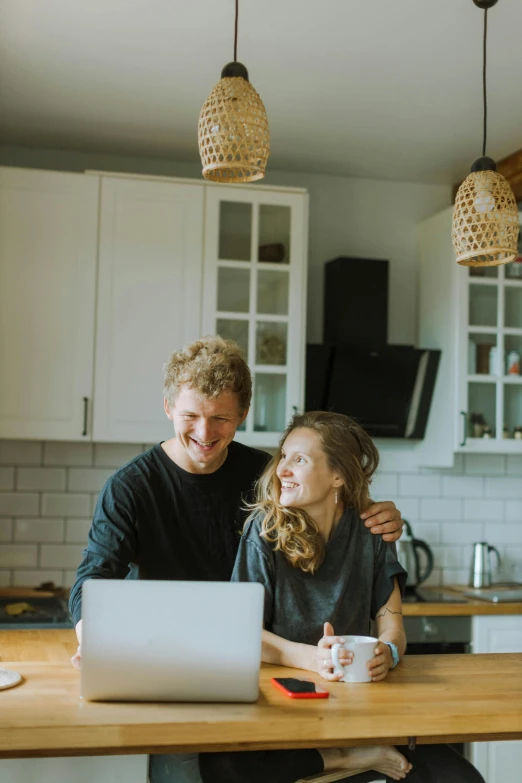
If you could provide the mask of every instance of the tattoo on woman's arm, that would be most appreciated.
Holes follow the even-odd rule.
[[[402,611],[395,611],[388,609],[390,608],[385,607],[383,611],[379,614],[376,615],[376,619],[382,617],[387,613],[393,614],[397,614],[402,615]]]

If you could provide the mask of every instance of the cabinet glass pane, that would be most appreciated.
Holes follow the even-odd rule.
[[[286,405],[286,375],[280,374],[268,374],[256,373],[254,388],[254,431],[259,432],[266,431],[281,432],[285,429],[286,423],[285,409]]]
[[[286,206],[266,205],[260,205],[259,212],[259,237],[258,260],[262,262],[283,263],[288,265],[290,257],[290,235],[291,213],[290,207]]]
[[[478,334],[470,333],[468,343],[468,374],[488,374],[495,375],[499,374],[497,342],[496,334]]]
[[[522,287],[505,287],[504,291],[505,295],[505,327],[511,327],[522,328]]]
[[[246,360],[248,360],[248,345],[249,323],[248,321],[242,321],[226,319],[217,319],[217,334],[227,340],[232,340],[239,344]]]
[[[289,285],[289,277],[288,272],[273,271],[267,270],[260,270],[258,273],[257,296],[257,313],[262,314],[287,315],[288,311]]]
[[[495,438],[496,404],[496,386],[492,383],[475,383],[471,382],[468,386],[468,437],[472,438],[483,437],[485,427],[489,427],[490,435]]]
[[[504,367],[503,371],[507,375],[519,376],[522,371],[521,363],[522,351],[522,336],[505,335],[504,340],[504,347],[505,351],[504,356]]]
[[[219,229],[219,258],[225,260],[251,261],[252,210],[252,205],[247,203],[223,201],[220,204]]]
[[[220,267],[218,271],[218,295],[217,310],[223,312],[233,312],[244,313],[249,312],[250,296],[250,271],[247,269],[237,269],[226,267]]]
[[[469,277],[477,277],[498,278],[498,267],[469,267]]]
[[[267,365],[285,365],[287,353],[287,323],[259,322],[256,325],[256,364]]]
[[[469,321],[470,325],[479,326],[497,326],[497,287],[493,286],[471,285],[469,287]]]
[[[504,437],[522,439],[522,385],[518,384],[506,384],[504,387]]]

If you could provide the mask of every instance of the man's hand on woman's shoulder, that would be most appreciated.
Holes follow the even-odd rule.
[[[382,535],[384,541],[391,542],[398,540],[402,533],[402,529],[404,522],[401,517],[401,513],[396,507],[394,501],[384,501],[373,503],[361,516],[366,527],[370,528],[370,533],[378,535]]]

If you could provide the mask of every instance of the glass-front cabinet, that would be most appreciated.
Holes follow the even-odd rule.
[[[236,437],[242,442],[261,447],[275,447],[293,412],[303,409],[304,391],[305,320],[307,221],[308,202],[306,192],[298,190],[216,185],[207,188],[206,209],[203,315],[203,332],[234,340],[240,345],[253,374],[253,399],[249,414]]]
[[[485,451],[522,452],[522,376],[521,372],[522,334],[522,262],[516,261],[505,266],[486,268],[465,268],[459,277],[461,307],[459,332],[463,371],[460,384],[460,410],[462,433],[460,449]]]
[[[497,267],[473,268],[457,265],[451,241],[452,207],[424,221],[420,227],[419,346],[426,348],[439,348],[442,352],[425,438],[418,448],[420,464],[443,467],[453,465],[455,452],[479,452],[506,454],[522,454],[522,236],[519,242],[519,257],[509,264]]]

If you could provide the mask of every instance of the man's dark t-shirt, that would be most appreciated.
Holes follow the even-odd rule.
[[[75,625],[81,617],[81,585],[86,578],[126,578],[135,564],[140,579],[210,581],[229,581],[232,573],[242,530],[247,514],[243,507],[252,497],[253,486],[269,459],[268,453],[233,442],[228,447],[227,459],[218,470],[210,474],[192,474],[177,466],[158,444],[119,469],[106,483],[98,500],[88,541],[70,596],[70,609]]]

